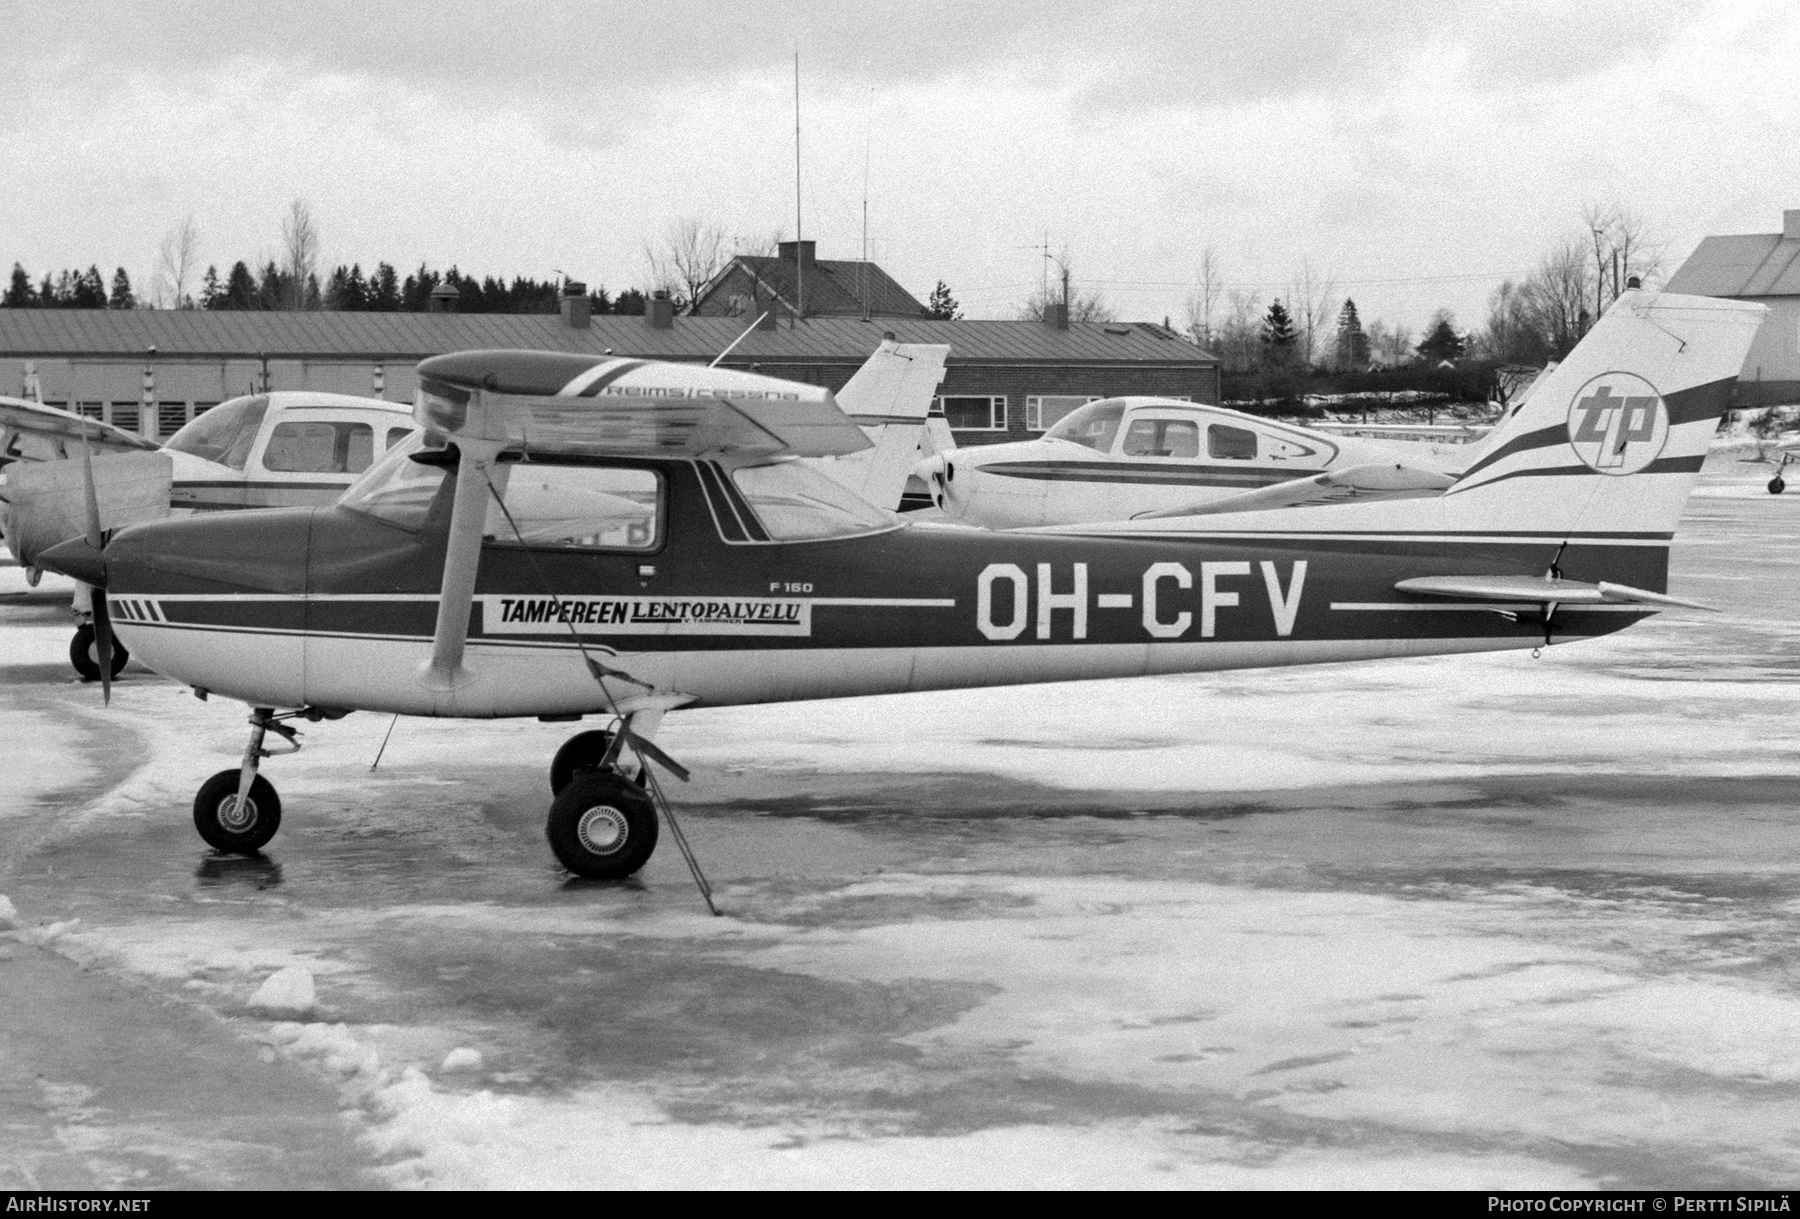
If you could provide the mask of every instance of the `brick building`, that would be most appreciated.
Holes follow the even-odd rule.
[[[687,312],[696,316],[723,316],[753,319],[768,313],[771,322],[791,321],[794,317],[878,319],[924,317],[928,309],[876,264],[866,261],[817,259],[815,241],[782,241],[775,256],[736,256],[698,292]]]
[[[309,389],[409,400],[415,390],[414,367],[422,358],[460,349],[525,348],[707,363],[738,339],[722,365],[839,389],[888,332],[902,341],[951,345],[939,405],[962,445],[1030,438],[1079,404],[1096,397],[1145,394],[1218,402],[1219,360],[1161,326],[1147,323],[1057,325],[1045,322],[813,317],[745,332],[741,317],[676,316],[668,300],[657,300],[645,316],[587,316],[585,296],[565,298],[561,315],[406,313],[0,309],[0,393],[32,397],[33,381],[44,399],[152,437],[166,437],[193,416],[224,399],[262,390]]]

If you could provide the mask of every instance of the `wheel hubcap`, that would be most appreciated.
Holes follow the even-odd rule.
[[[237,834],[246,831],[256,823],[257,812],[254,800],[245,800],[240,808],[238,796],[234,794],[226,797],[219,804],[217,818],[222,827]]]
[[[623,813],[611,806],[602,805],[590,808],[581,815],[576,828],[577,838],[585,850],[597,855],[609,855],[618,851],[629,837],[629,824]]]

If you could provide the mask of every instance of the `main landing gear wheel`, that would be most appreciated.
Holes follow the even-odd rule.
[[[1782,494],[1786,487],[1786,482],[1781,476],[1777,475],[1767,485],[1769,493],[1775,495]]]
[[[280,825],[281,809],[279,797],[271,784],[259,775],[252,782],[247,800],[240,809],[238,797],[242,769],[234,768],[218,772],[201,786],[194,801],[194,820],[197,831],[204,840],[218,851],[229,854],[254,854],[274,837]]]
[[[562,745],[554,756],[550,770],[550,783],[553,795],[559,795],[576,777],[598,771],[613,741],[613,733],[603,730],[589,730],[573,736]]]
[[[546,827],[547,838],[559,861],[571,872],[586,879],[609,880],[628,878],[647,862],[655,848],[658,836],[658,823],[654,806],[645,790],[611,772],[596,772],[576,777],[553,800]]]
[[[84,682],[98,681],[101,677],[99,655],[95,630],[92,624],[81,624],[70,642],[69,656],[70,662]],[[129,660],[129,654],[115,633],[112,640],[111,671],[109,676],[116,678]]]

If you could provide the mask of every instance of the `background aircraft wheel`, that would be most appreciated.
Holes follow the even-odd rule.
[[[206,842],[220,852],[231,854],[253,854],[274,837],[279,827],[281,814],[280,800],[272,784],[259,775],[253,779],[246,808],[240,813],[237,795],[241,770],[233,768],[218,772],[201,786],[194,801],[194,820],[197,831]]]
[[[1768,489],[1771,494],[1779,495],[1785,490],[1786,484],[1784,478],[1777,476],[1768,482]]]
[[[634,873],[648,861],[657,843],[658,824],[653,803],[644,790],[612,773],[596,772],[575,777],[553,801],[546,826],[547,839],[560,862],[570,871],[586,879],[622,879]]]
[[[72,665],[84,680],[90,682],[100,680],[99,657],[95,631],[91,624],[83,624],[78,627],[70,645],[69,657]],[[112,641],[111,677],[117,677],[129,659],[129,654],[115,634]]]
[[[604,730],[589,730],[573,736],[560,747],[553,759],[550,770],[550,782],[553,795],[559,794],[579,775],[596,771],[612,741],[613,734]]]

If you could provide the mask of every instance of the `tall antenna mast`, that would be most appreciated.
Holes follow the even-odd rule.
[[[801,206],[801,150],[799,53],[796,47],[794,62],[795,151],[796,235],[795,247],[796,267],[796,309],[791,328],[804,312],[804,266],[802,253]]]
[[[869,85],[870,111],[865,117],[865,168],[862,205],[862,259],[859,271],[859,284],[863,307],[862,318],[865,322],[870,321],[871,311],[868,289],[868,205],[872,135],[872,85]]]

